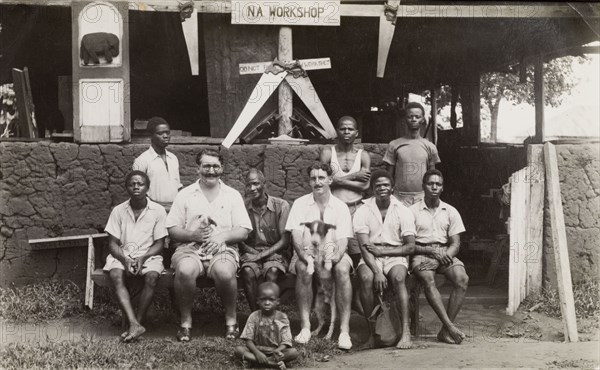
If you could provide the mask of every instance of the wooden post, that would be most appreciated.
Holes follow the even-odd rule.
[[[279,116],[280,114],[278,134],[283,135],[290,133],[293,127],[290,117],[293,115],[293,90],[286,80],[281,82],[278,91],[278,98]],[[293,60],[292,28],[287,26],[281,26],[279,30],[278,60],[284,62],[289,62]]]
[[[94,287],[94,283],[91,278],[92,273],[94,272],[95,266],[95,255],[93,237],[91,234],[88,238],[88,248],[87,259],[86,278],[85,301],[84,303],[90,310],[93,309]]]
[[[527,254],[526,258],[527,270],[527,295],[541,293],[542,287],[542,266],[543,244],[543,220],[545,176],[543,149],[542,145],[537,145],[533,144],[528,146],[527,150],[528,170],[528,184],[530,188],[530,199],[528,213],[528,224],[526,240],[526,246]]]
[[[37,125],[35,119],[33,99],[32,96],[28,71],[27,66],[22,70],[12,68],[13,83],[16,99],[17,110],[19,114],[19,136],[26,138],[38,138]]]
[[[544,109],[544,103],[545,99],[544,94],[544,86],[543,75],[544,71],[543,62],[541,56],[538,56],[535,61],[534,68],[534,94],[535,116],[535,135],[533,143],[540,144],[544,142],[545,136]]]
[[[544,143],[544,157],[546,174],[546,183],[548,187],[548,194],[549,210],[551,222],[552,238],[552,244],[554,252],[562,318],[564,327],[565,342],[578,342],[578,336],[573,293],[567,243],[564,218],[560,188],[556,149],[552,143]]]
[[[437,115],[437,98],[439,94],[439,87],[438,87],[433,86],[431,90],[431,119],[430,123],[432,132],[431,135],[432,141],[437,147],[437,121],[436,123]]]

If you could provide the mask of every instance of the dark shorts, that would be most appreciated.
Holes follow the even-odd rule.
[[[256,277],[264,276],[270,268],[275,268],[280,271],[284,274],[287,272],[289,263],[282,255],[275,253],[266,258],[259,261],[253,262],[243,262],[240,268],[250,268],[254,273]]]
[[[451,268],[458,266],[463,266],[464,268],[464,263],[457,258],[453,257],[452,263],[448,265],[441,265],[439,261],[434,258],[424,255],[416,255],[411,257],[410,262],[410,271],[412,271],[423,262],[431,262],[433,266],[427,270],[437,271],[435,272],[442,274]]]

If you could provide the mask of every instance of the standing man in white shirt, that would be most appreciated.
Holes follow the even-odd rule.
[[[174,154],[166,150],[170,140],[170,127],[166,120],[160,117],[152,117],[148,122],[147,130],[151,135],[151,144],[150,148],[135,159],[133,166],[133,170],[138,170],[147,174],[150,180],[150,188],[148,192],[148,197],[153,201],[163,206],[168,213],[177,193],[182,187],[180,180],[178,159]]]
[[[352,344],[349,332],[349,323],[351,310],[352,290],[350,275],[352,268],[352,261],[346,252],[348,241],[353,235],[350,212],[346,204],[331,194],[330,187],[332,181],[332,168],[326,163],[315,163],[308,169],[310,185],[312,192],[297,199],[293,204],[289,214],[285,229],[292,233],[293,248],[295,253],[290,263],[290,272],[297,275],[296,284],[296,295],[301,324],[301,331],[295,338],[296,343],[308,343],[311,337],[310,324],[310,313],[313,298],[312,281],[313,275],[307,272],[307,263],[309,254],[312,249],[309,231],[300,223],[320,220],[336,227],[330,230],[326,237],[327,242],[335,243],[336,249],[332,258],[335,283],[335,298],[340,317],[340,333],[338,341],[338,348],[346,350],[351,349]]]

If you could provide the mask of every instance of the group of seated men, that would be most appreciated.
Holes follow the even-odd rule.
[[[152,146],[136,159],[125,183],[130,199],[113,208],[106,227],[110,252],[104,269],[110,272],[120,306],[130,325],[122,335],[124,341],[134,340],[146,331],[141,323],[150,304],[157,281],[164,269],[162,253],[167,235],[172,253],[170,266],[175,270],[174,290],[181,323],[176,335],[179,341],[191,340],[192,312],[197,277],[206,276],[213,280],[224,307],[226,339],[234,339],[240,335],[237,319],[237,275],[241,277],[251,310],[268,314],[261,291],[270,297],[279,293],[273,286],[259,286],[259,282],[278,283],[288,272],[296,275],[296,300],[302,329],[294,338],[295,343],[307,343],[311,338],[309,317],[313,299],[313,275],[307,270],[312,251],[307,230],[302,224],[318,220],[334,226],[327,233],[336,246],[332,257],[336,304],[340,319],[339,349],[352,348],[349,326],[353,291],[350,274],[357,273],[360,283],[358,291],[363,312],[368,315],[374,309],[375,297],[391,285],[399,303],[402,331],[397,348],[411,348],[406,277],[411,272],[424,282],[426,298],[443,324],[437,337],[440,341],[458,344],[466,337],[454,323],[463,301],[468,282],[463,263],[456,258],[460,245],[460,235],[465,229],[457,209],[440,200],[444,184],[442,173],[434,168],[439,159],[435,146],[420,136],[419,131],[424,122],[423,106],[409,103],[406,110],[407,135],[391,142],[384,158],[389,170],[370,170],[370,154],[353,146],[358,132],[356,120],[344,116],[337,123],[337,144],[322,148],[319,159],[307,171],[311,192],[295,200],[290,208],[287,201],[267,194],[265,174],[254,168],[245,173],[245,197],[222,181],[223,159],[218,151],[206,149],[197,154],[198,180],[185,188],[179,182],[179,164],[176,156],[167,150],[170,131],[168,123],[159,117],[149,120]],[[124,279],[130,274],[143,275],[145,281],[137,311],[133,309]],[[454,286],[446,309],[436,287],[434,277],[436,272],[444,274]],[[366,346],[373,345],[373,328],[371,334]],[[370,192],[373,196],[363,200],[363,192]]]

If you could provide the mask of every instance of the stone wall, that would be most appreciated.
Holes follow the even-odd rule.
[[[588,278],[599,279],[600,233],[600,144],[559,145],[556,147],[558,160],[560,183],[572,279],[576,282]],[[556,287],[556,272],[547,199],[545,204],[544,235],[544,287]]]
[[[80,145],[67,143],[53,144],[45,142],[30,143],[0,142],[0,286],[19,285],[55,277],[71,279],[80,285],[84,281],[86,254],[85,248],[71,248],[48,250],[31,250],[26,240],[41,238],[102,232],[112,207],[126,199],[124,179],[135,157],[146,149],[146,145]],[[600,238],[599,203],[600,188],[599,151],[598,146],[579,146],[558,146],[561,186],[573,276],[576,281],[587,275],[597,274],[598,258],[597,245]],[[243,174],[252,166],[263,170],[268,181],[268,189],[271,194],[291,201],[310,191],[305,170],[318,156],[319,145],[300,146],[244,145],[222,151],[225,163],[223,181],[243,192]],[[521,152],[510,151],[501,156],[485,152],[477,155],[470,149],[451,151],[444,150],[440,152],[447,181],[445,200],[454,205],[463,213],[467,228],[478,235],[490,221],[482,212],[488,205],[480,201],[468,203],[465,199],[480,198],[484,190],[472,184],[484,181],[486,187],[498,187],[506,180],[501,177],[484,176],[485,169],[494,168],[498,171],[509,173]],[[197,178],[195,156],[205,146],[195,145],[173,145],[169,148],[179,157],[182,183],[187,186]],[[547,284],[555,274],[553,255],[548,240],[549,224],[546,224],[545,278]],[[370,152],[374,169],[381,167],[386,144],[362,144]],[[480,221],[469,217],[470,213],[481,215]],[[460,172],[457,163],[464,163],[466,170]]]
[[[7,286],[12,283],[19,285],[54,277],[67,278],[81,284],[84,280],[87,248],[71,248],[47,250],[31,250],[26,240],[50,237],[77,235],[102,232],[112,207],[126,199],[124,178],[135,157],[146,149],[146,145],[81,145],[65,143],[51,144],[46,142],[30,143],[0,142],[0,286]],[[291,201],[310,191],[305,170],[318,156],[318,146],[294,146],[248,145],[234,147],[230,150],[223,150],[225,166],[223,180],[238,190],[243,191],[243,175],[251,166],[263,169],[268,180],[270,193]],[[180,171],[183,184],[188,185],[196,179],[195,155],[204,147],[197,145],[174,145],[169,148],[178,156],[181,166]],[[385,145],[365,145],[372,155],[375,166],[380,165]]]

